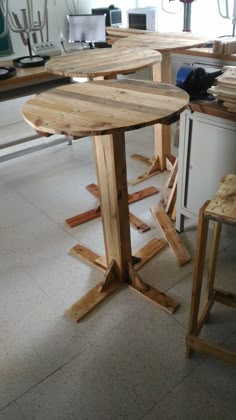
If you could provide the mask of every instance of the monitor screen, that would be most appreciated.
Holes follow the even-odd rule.
[[[107,17],[104,15],[95,15],[90,14],[86,15],[68,15],[69,29],[69,42],[89,42],[106,41],[105,18]]]

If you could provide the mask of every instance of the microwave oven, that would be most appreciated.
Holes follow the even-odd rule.
[[[145,7],[141,8],[129,9],[127,12],[128,27],[131,28],[144,30],[153,31],[157,31],[157,8],[153,7]]]

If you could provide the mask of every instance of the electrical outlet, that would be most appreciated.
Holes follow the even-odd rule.
[[[44,55],[53,56],[60,55],[61,53],[61,48],[55,42],[49,41],[47,42],[42,42],[35,44],[32,45],[32,51],[37,55]]]

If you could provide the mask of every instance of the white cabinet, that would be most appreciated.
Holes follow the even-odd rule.
[[[197,219],[199,210],[206,200],[211,199],[216,192],[220,178],[227,173],[236,173],[236,122],[212,116],[197,112],[192,113],[189,109],[182,113],[180,121],[179,163],[177,202],[176,225],[176,229],[181,232],[184,228],[184,217],[194,218]]]

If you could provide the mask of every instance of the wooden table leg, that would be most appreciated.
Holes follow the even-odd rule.
[[[145,297],[155,302],[169,312],[173,313],[179,304],[166,295],[143,282],[133,267],[129,223],[128,196],[125,145],[125,138],[124,133],[117,133],[112,135],[94,136],[95,155],[97,168],[97,175],[99,186],[104,237],[106,257],[108,268],[105,274],[105,279],[91,290],[71,307],[66,313],[71,318],[78,321],[109,295],[123,284],[126,283],[133,289],[140,293]]]
[[[129,185],[135,185],[142,181],[155,175],[166,169],[168,160],[171,166],[174,160],[171,151],[171,126],[156,124],[154,127],[154,157],[150,158],[137,154],[131,155],[131,158],[142,162],[150,166],[149,170],[139,176],[133,180],[129,181]],[[154,81],[162,82],[167,83],[172,83],[171,68],[171,60],[169,51],[162,54],[162,59],[161,63],[157,63],[152,66],[153,74],[152,76]]]

